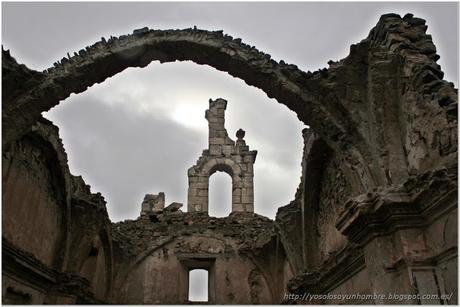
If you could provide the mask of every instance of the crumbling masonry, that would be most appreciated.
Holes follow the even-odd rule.
[[[457,89],[443,78],[435,48],[424,21],[411,15],[385,14],[363,41],[351,46],[347,57],[313,73],[300,70],[294,65],[273,61],[270,56],[219,31],[212,32],[195,29],[175,30],[136,29],[132,34],[102,40],[60,60],[41,73],[17,63],[7,50],[2,52],[2,304],[64,304],[87,303],[132,304],[181,304],[188,302],[188,274],[191,269],[206,269],[209,276],[209,304],[305,304],[358,303],[379,304],[402,303],[398,298],[386,299],[380,295],[397,294],[413,295],[403,303],[420,304],[457,304],[457,224],[457,153]],[[80,93],[129,67],[144,67],[153,61],[170,62],[177,60],[210,65],[262,90],[297,114],[299,120],[312,127],[303,131],[304,145],[300,184],[292,202],[278,209],[275,221],[253,213],[252,168],[256,154],[243,143],[244,132],[238,131],[236,143],[227,137],[223,120],[225,100],[211,101],[207,116],[210,128],[209,148],[189,171],[190,187],[187,212],[181,212],[178,202],[165,207],[164,194],[145,196],[139,219],[113,223],[108,218],[104,197],[99,193],[93,194],[82,178],[71,175],[57,127],[40,115],[73,93]],[[207,215],[207,178],[214,171],[226,171],[233,177],[233,213],[223,219]],[[358,294],[368,296],[338,300],[333,294]],[[333,296],[316,296],[309,301],[301,300],[306,294],[329,294]],[[439,296],[421,297],[425,293]]]
[[[209,178],[215,171],[222,171],[228,173],[232,179],[232,212],[242,211],[245,212],[254,212],[254,196],[253,179],[254,175],[253,166],[258,151],[250,151],[244,140],[245,133],[241,128],[237,132],[237,142],[230,139],[224,126],[225,120],[225,112],[227,101],[223,99],[209,100],[210,106],[205,115],[209,125],[209,148],[203,151],[202,156],[198,159],[197,164],[191,167],[188,171],[189,184],[188,195],[188,212],[203,211],[208,211],[208,200]]]

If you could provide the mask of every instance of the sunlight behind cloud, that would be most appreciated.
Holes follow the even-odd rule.
[[[172,112],[172,119],[181,125],[188,128],[201,130],[205,132],[207,131],[207,122],[204,117],[205,111],[201,106],[197,104],[185,103],[178,103],[175,107]]]
[[[246,131],[245,140],[251,150],[259,150],[255,165],[255,211],[273,218],[278,206],[286,205],[292,199],[299,184],[301,155],[303,146],[301,131],[304,127],[295,114],[260,90],[211,67],[185,61],[160,64],[156,61],[143,68],[129,68],[80,94],[71,96],[58,106],[43,114],[58,124],[68,157],[71,171],[82,175],[94,192],[100,191],[107,198],[109,214],[114,221],[138,216],[140,203],[145,193],[165,192],[167,200],[183,202],[186,211],[187,191],[187,170],[207,147],[207,121],[203,118],[209,99],[223,98],[228,101],[225,126],[231,139],[235,139],[235,133],[240,127]],[[2,33],[3,44],[16,58],[18,62],[39,70],[45,69],[68,52],[75,51],[104,37],[131,33],[133,29],[148,26],[155,29],[186,28],[194,25],[207,30],[223,30],[234,37],[241,37],[245,43],[256,46],[274,59],[294,64],[306,71],[325,67],[328,60],[338,60],[349,54],[349,46],[366,37],[370,27],[374,26],[380,15],[389,11],[404,14],[410,11],[426,19],[429,33],[433,35],[441,58],[439,64],[445,69],[446,79],[457,83],[458,68],[457,27],[452,27],[452,20],[458,20],[457,3],[440,6],[434,3],[402,3],[369,2],[358,6],[352,3],[312,3],[270,4],[244,3],[240,5],[215,3],[171,4],[146,3],[126,6],[112,5],[110,10],[102,9],[100,4],[90,4],[95,8],[78,10],[76,4],[67,6],[38,3],[11,3],[4,6],[2,22],[7,25]],[[316,16],[323,16],[323,26],[318,29]],[[292,29],[304,29],[300,38]],[[272,22],[283,19],[283,23]]]
[[[273,218],[278,206],[285,205],[292,199],[300,180],[300,161],[303,147],[301,131],[304,126],[290,110],[255,87],[248,86],[241,80],[207,66],[197,65],[191,62],[165,64],[153,63],[144,68],[130,68],[118,74],[78,95],[72,95],[63,103],[44,115],[58,124],[69,159],[69,165],[72,172],[83,176],[94,192],[101,192],[106,197],[109,216],[114,221],[136,218],[139,214],[139,207],[144,194],[164,192],[168,202],[180,202],[184,204],[183,210],[187,211],[187,170],[208,146],[208,123],[205,117],[205,111],[209,106],[209,99],[223,98],[227,100],[225,124],[229,137],[236,141],[235,133],[240,127],[246,131],[245,140],[251,150],[258,150],[258,156],[255,163],[255,212]],[[216,191],[225,191],[226,182],[216,182]],[[231,194],[224,193],[222,201],[230,202]]]

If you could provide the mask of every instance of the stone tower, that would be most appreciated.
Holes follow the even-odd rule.
[[[225,128],[225,113],[227,101],[221,98],[215,100],[209,99],[209,109],[206,110],[205,117],[208,121],[209,131],[209,148],[203,151],[202,156],[198,159],[197,163],[188,170],[189,183],[188,196],[188,212],[204,211],[208,211],[209,177],[217,171],[223,171],[229,174],[232,179],[232,212],[240,211],[245,212],[254,212],[254,206],[253,177],[254,176],[253,165],[256,159],[257,151],[250,151],[244,140],[245,132],[241,128],[236,132],[237,142],[230,139]]]

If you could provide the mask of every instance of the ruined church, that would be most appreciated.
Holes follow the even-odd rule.
[[[29,69],[5,49],[2,53],[2,304],[190,304],[189,278],[192,270],[206,270],[208,278],[208,304],[458,304],[457,247],[457,167],[457,112],[458,92],[452,83],[444,80],[435,47],[424,20],[410,15],[385,14],[366,38],[350,47],[349,55],[340,61],[328,61],[328,67],[314,72],[304,72],[295,65],[275,61],[268,55],[220,31],[139,29],[130,34],[99,41],[55,62],[53,66],[41,72]],[[99,193],[93,193],[82,177],[71,175],[58,127],[41,115],[73,93],[77,94],[130,67],[144,67],[153,61],[168,62],[188,60],[211,66],[258,88],[297,114],[298,119],[310,127],[297,137],[304,139],[301,175],[298,188],[290,203],[279,208],[275,220],[254,213],[254,166],[258,152],[246,145],[244,129],[229,134],[225,127],[225,112],[228,101],[212,96],[205,114],[209,129],[208,147],[184,175],[188,177],[188,204],[165,204],[165,194],[160,191],[147,191],[137,219],[114,223],[110,221],[104,197]],[[208,215],[209,177],[216,172],[227,172],[232,180],[232,213],[223,219]]]

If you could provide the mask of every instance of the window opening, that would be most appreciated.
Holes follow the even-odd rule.
[[[204,269],[194,269],[189,271],[189,283],[188,300],[191,302],[208,302],[208,271]]]

